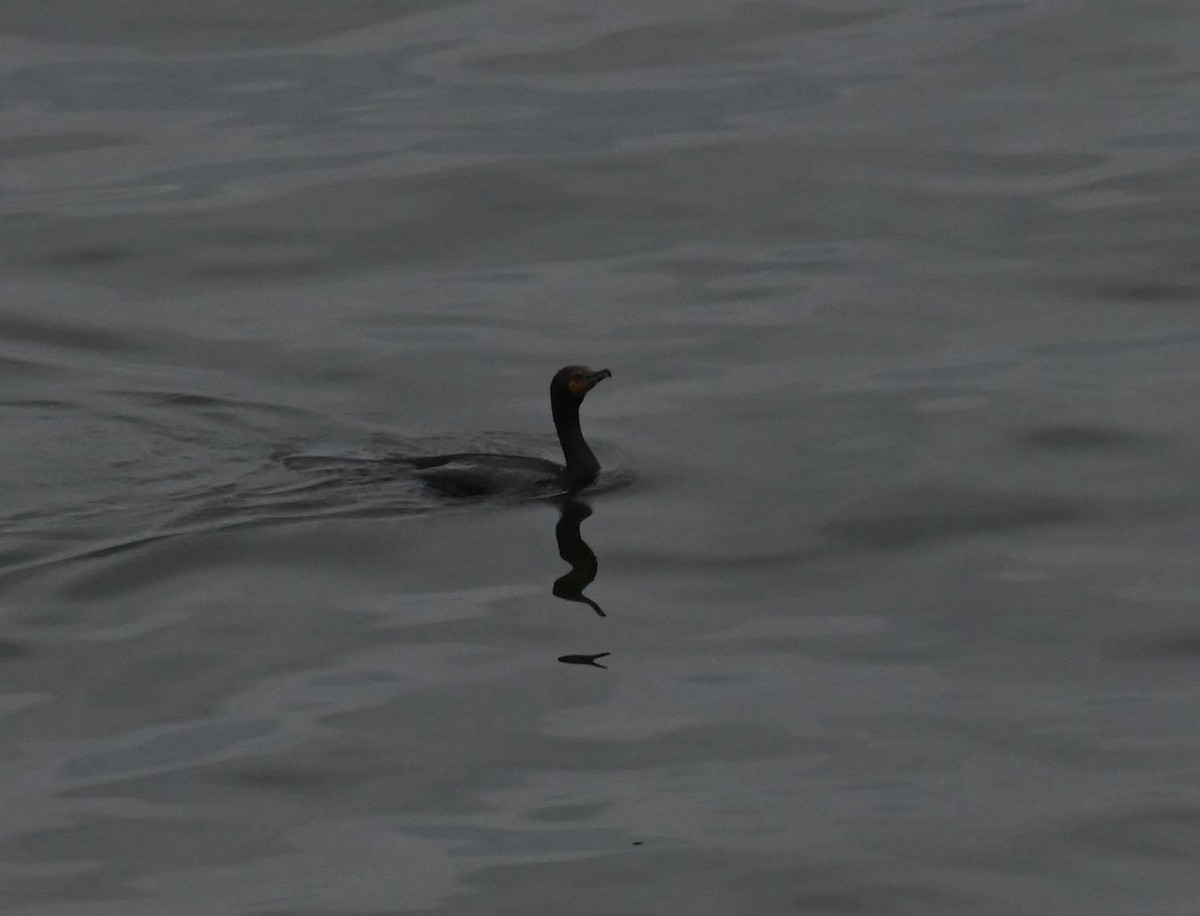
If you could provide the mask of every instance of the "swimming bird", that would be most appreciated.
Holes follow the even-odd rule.
[[[550,389],[552,416],[564,458],[564,466],[538,457],[503,454],[465,453],[402,459],[415,470],[413,474],[432,488],[452,497],[474,497],[503,494],[534,496],[577,492],[595,482],[601,466],[582,435],[578,411],[588,392],[600,382],[613,374],[607,368],[596,371],[584,366],[570,365],[559,370],[552,379]]]

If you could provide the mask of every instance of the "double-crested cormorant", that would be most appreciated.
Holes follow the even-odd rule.
[[[599,382],[612,376],[608,368],[595,371],[583,366],[573,365],[560,369],[553,378],[550,387],[552,414],[565,461],[562,466],[545,459],[521,455],[462,453],[421,458],[404,458],[403,463],[413,467],[415,475],[435,489],[453,497],[469,497],[496,494],[548,495],[555,492],[575,493],[597,480],[600,464],[581,434],[579,409],[587,393]]]

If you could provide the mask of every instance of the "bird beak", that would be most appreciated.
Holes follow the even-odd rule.
[[[601,381],[611,377],[612,372],[606,368],[592,373],[585,377],[586,386],[585,391],[589,390]]]
[[[581,400],[594,386],[604,379],[611,377],[611,372],[607,368],[597,371],[577,376],[567,383],[567,387],[572,396]]]

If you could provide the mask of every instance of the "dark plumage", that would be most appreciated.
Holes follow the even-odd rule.
[[[553,491],[575,493],[597,480],[600,464],[581,434],[579,408],[588,392],[601,381],[612,376],[608,369],[594,371],[584,366],[567,366],[556,372],[550,386],[552,414],[565,462],[562,466],[541,458],[517,455],[468,453],[405,459],[415,470],[416,475],[434,489],[453,497],[474,497],[495,494],[517,494],[542,495]]]

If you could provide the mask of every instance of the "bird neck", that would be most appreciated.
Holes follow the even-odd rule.
[[[579,415],[579,402],[569,398],[553,398],[552,403],[552,414],[565,460],[567,485],[573,488],[585,486],[593,481],[599,473],[600,465],[584,439],[580,426]]]

